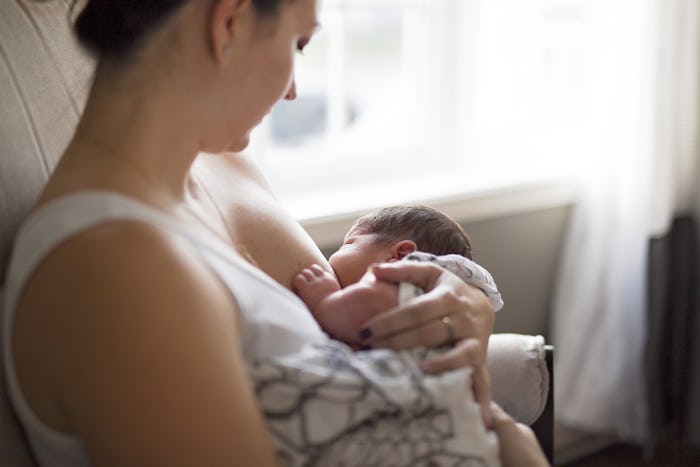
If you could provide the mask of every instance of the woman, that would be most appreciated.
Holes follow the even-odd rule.
[[[293,53],[309,41],[317,25],[315,0],[177,0],[154,2],[91,0],[77,22],[78,36],[101,56],[90,97],[75,135],[19,237],[6,288],[11,351],[5,354],[10,393],[42,465],[274,465],[274,456],[245,368],[254,359],[290,353],[323,334],[287,289],[294,273],[311,263],[326,264],[318,250],[296,224],[281,213],[253,164],[241,155],[198,155],[246,148],[249,133],[279,97],[294,98]],[[418,344],[435,345],[444,342],[446,331],[438,319],[449,314],[462,341],[452,352],[425,365],[437,372],[469,363],[476,368],[475,386],[482,404],[488,404],[488,384],[483,364],[485,349],[493,318],[484,295],[445,272],[427,265],[402,265],[376,269],[378,309],[394,302],[396,281],[411,281],[430,291],[424,299],[394,310],[368,324],[368,345],[404,348]],[[269,275],[265,276],[244,261],[253,263]]]

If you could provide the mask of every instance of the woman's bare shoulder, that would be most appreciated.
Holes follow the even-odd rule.
[[[14,346],[18,376],[32,408],[51,426],[82,437],[97,466],[118,451],[125,465],[193,465],[205,458],[210,465],[236,460],[236,449],[247,452],[244,442],[257,447],[260,453],[270,452],[259,415],[245,406],[255,407],[239,350],[236,306],[230,295],[194,252],[175,237],[152,226],[134,222],[121,222],[95,227],[68,240],[47,257],[28,284],[17,312],[14,330]],[[252,425],[255,436],[246,432]],[[241,419],[250,425],[241,427]],[[234,442],[239,437],[244,443]]]

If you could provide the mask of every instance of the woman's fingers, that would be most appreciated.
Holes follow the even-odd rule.
[[[490,376],[485,362],[480,365],[472,368],[474,369],[472,376],[472,386],[476,401],[481,405],[483,421],[487,428],[491,428],[493,423],[491,409],[491,391]]]
[[[466,339],[459,342],[451,349],[441,354],[429,357],[421,361],[419,365],[422,371],[429,374],[437,374],[463,367],[469,366],[471,367],[482,364],[484,359],[482,353],[480,343],[474,339]]]
[[[372,329],[372,334],[365,339],[365,343],[374,347],[401,350],[421,346],[432,348],[455,343],[463,336],[469,335],[473,331],[467,323],[463,323],[462,316],[458,314],[439,317],[423,316],[429,314],[419,309],[419,313],[411,316],[399,314],[392,319],[378,319],[387,317],[383,315],[378,315],[367,323],[362,329]]]
[[[445,276],[432,290],[407,302],[376,316],[363,325],[360,338],[368,345],[391,348],[399,350],[418,346],[433,347],[470,337],[475,337],[482,341],[485,347],[493,325],[494,314],[486,296],[478,289],[455,279],[460,283],[452,282],[448,272],[444,272]]]

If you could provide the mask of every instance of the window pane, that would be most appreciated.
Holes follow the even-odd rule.
[[[397,158],[408,159],[426,147],[428,131],[425,97],[418,91],[425,87],[430,75],[430,68],[425,62],[428,55],[431,25],[426,19],[426,2],[336,1],[325,4],[320,16],[322,27],[298,59],[296,65],[297,100],[280,102],[253,136],[253,151],[259,158],[273,186],[284,191],[288,185],[299,185],[299,179],[290,177],[290,170],[302,170],[308,165],[307,176],[313,177],[312,182],[322,185],[338,183],[328,179],[325,173],[337,171],[342,166],[344,183],[381,174]],[[325,174],[314,177],[308,172],[313,169],[314,173]],[[373,171],[368,172],[367,164],[371,162]]]
[[[312,193],[346,190],[347,197],[368,197],[362,192],[371,185],[383,188],[400,179],[408,187],[407,199],[431,183],[447,197],[450,190],[461,190],[556,174],[572,168],[571,160],[582,152],[593,116],[590,107],[597,45],[605,43],[592,26],[606,0],[324,0],[320,17],[322,28],[296,63],[297,101],[279,103],[254,135],[252,148],[280,199]],[[382,194],[380,199],[397,199],[393,192]]]
[[[591,47],[589,25],[586,12],[590,4],[579,0],[490,0],[482,3],[479,10],[476,55],[462,58],[470,62],[464,64],[465,73],[475,73],[472,107],[474,114],[469,122],[473,128],[471,145],[474,153],[480,156],[473,161],[483,169],[506,164],[516,170],[539,170],[550,168],[552,164],[566,163],[566,157],[572,155],[577,145],[576,138],[581,138],[585,124]]]

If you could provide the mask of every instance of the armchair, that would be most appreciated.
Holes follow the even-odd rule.
[[[87,95],[94,66],[93,60],[84,54],[76,43],[70,28],[70,2],[52,1],[9,0],[0,3],[0,145],[0,301],[12,237],[42,188],[74,130]],[[518,420],[530,424],[540,419],[535,426],[545,425],[550,434],[540,438],[551,453],[551,416],[543,421],[542,412],[551,414],[551,367],[546,364],[547,347],[542,337],[510,334],[493,335],[489,348],[489,365],[494,387],[494,399]],[[0,380],[0,422],[1,434],[0,465],[24,467],[36,465],[27,446],[27,441],[7,399],[4,374]],[[3,347],[7,344],[0,319],[0,337]]]

